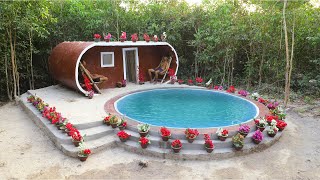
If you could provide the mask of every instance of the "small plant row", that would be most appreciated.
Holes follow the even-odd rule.
[[[80,133],[77,128],[74,127],[66,118],[62,117],[61,113],[57,112],[55,107],[49,107],[49,104],[45,103],[42,99],[33,95],[32,95],[27,98],[27,101],[37,108],[42,114],[43,118],[44,117],[52,123],[50,124],[52,124],[56,125],[57,129],[62,131],[62,132],[68,134],[66,135],[71,136],[73,144],[77,147],[79,148],[78,155],[78,156],[81,161],[85,161],[91,153],[90,149],[85,148],[84,138]]]
[[[135,33],[131,35],[131,41],[134,42],[138,41],[139,39],[139,37],[137,33]],[[126,32],[122,32],[122,33],[120,37],[120,41],[123,42],[126,40],[127,40],[127,36]],[[112,36],[109,32],[108,34],[104,35],[104,39],[106,42],[110,42],[111,38],[112,40]],[[143,38],[146,42],[150,42],[151,39],[150,36],[146,33],[143,34]],[[94,40],[95,42],[99,42],[101,39],[101,35],[99,34],[94,34]],[[166,33],[167,32],[163,32],[160,37],[161,39],[161,41],[166,41],[167,36]],[[159,39],[157,35],[153,35],[152,40],[152,41],[157,42],[159,41]]]

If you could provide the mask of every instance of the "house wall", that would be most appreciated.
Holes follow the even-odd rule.
[[[103,75],[109,78],[109,80],[99,84],[98,86],[103,89],[106,88],[115,87],[117,82],[123,80],[123,59],[122,48],[134,48],[134,46],[111,46],[107,47],[99,46],[95,46],[87,51],[81,58],[86,61],[86,68],[93,74],[98,74]],[[149,79],[147,71],[148,69],[157,67],[159,65],[162,56],[168,56],[172,49],[168,46],[137,46],[138,50],[139,61],[139,65],[140,71],[142,71],[145,77],[145,81],[149,81]],[[101,67],[101,52],[114,52],[114,67]],[[177,65],[176,64],[176,58],[173,54],[172,64],[171,62],[171,68],[176,69]]]

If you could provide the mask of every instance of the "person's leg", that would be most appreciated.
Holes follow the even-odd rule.
[[[158,80],[159,70],[155,71],[155,78],[156,82],[155,82],[156,84]]]
[[[153,82],[152,77],[152,72],[155,72],[154,69],[148,69],[148,72],[151,84]]]

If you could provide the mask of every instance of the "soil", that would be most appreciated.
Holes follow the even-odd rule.
[[[20,107],[12,103],[8,103],[0,108],[1,119],[0,122],[0,146],[2,150],[0,152],[0,179],[72,179],[144,179],[148,178],[157,179],[259,179],[320,179],[320,130],[319,131],[320,122],[319,103],[312,106],[301,104],[292,104],[288,112],[287,121],[288,125],[279,141],[269,148],[261,152],[257,152],[249,155],[220,160],[208,161],[181,161],[167,160],[150,157],[146,157],[130,153],[118,148],[104,151],[89,157],[86,162],[81,162],[77,159],[66,156],[60,151],[53,144],[33,122]]]

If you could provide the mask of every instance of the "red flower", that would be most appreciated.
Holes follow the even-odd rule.
[[[161,136],[167,137],[171,136],[171,134],[170,130],[164,127],[161,127],[160,132],[161,132]]]
[[[224,129],[221,134],[224,136],[228,135],[228,130]]]
[[[127,133],[124,131],[119,131],[117,134],[118,137],[122,139],[128,139],[131,135]]]
[[[230,93],[234,93],[235,91],[235,90],[234,86],[230,86],[228,90],[226,91]]]
[[[286,122],[282,120],[278,120],[277,123],[276,127],[277,126],[280,130],[283,130],[287,125],[287,123]]]
[[[78,131],[78,130],[74,131],[69,131],[74,133],[71,135],[71,136],[74,141],[81,141],[82,139],[82,137]]]
[[[143,36],[144,40],[146,41],[150,41],[150,39],[149,35],[145,33]]]
[[[131,35],[131,40],[133,41],[137,41],[138,40],[138,36],[137,33],[135,33]]]
[[[206,140],[210,140],[211,139],[209,134],[204,134],[204,139]]]
[[[272,120],[274,120],[278,121],[278,116],[266,115],[266,121],[269,123],[271,123]]]
[[[204,80],[200,77],[197,77],[196,80],[197,83],[202,83],[203,81]]]
[[[175,139],[177,140],[174,140],[171,144],[172,147],[177,148],[181,148],[182,146],[182,144],[180,140],[179,139]]]
[[[140,137],[139,143],[143,144],[141,145],[149,144],[149,140],[145,137]]]
[[[90,149],[86,149],[82,152],[87,155],[91,154],[91,150]]]
[[[181,84],[184,82],[182,79],[178,79],[178,83]]]
[[[215,85],[217,86],[214,86],[214,89],[217,90],[219,89],[219,86]]]
[[[100,39],[101,37],[101,35],[99,34],[94,34],[94,38],[96,39]]]
[[[173,69],[169,68],[168,71],[168,73],[170,77],[175,75],[175,73]]]
[[[214,148],[214,144],[213,144],[212,140],[208,139],[209,140],[205,140],[205,146],[208,148]]]
[[[196,129],[192,129],[188,128],[187,130],[186,128],[185,134],[187,138],[192,138],[190,139],[196,138],[199,134],[198,130]]]
[[[90,81],[86,75],[84,74],[82,74],[84,79],[85,87],[86,85],[86,90],[90,92],[92,90],[92,86]]]
[[[66,125],[66,129],[70,130],[74,127],[73,126],[71,123],[67,123]]]
[[[259,102],[263,104],[266,104],[267,102],[268,101],[260,97],[258,98],[258,102]]]
[[[193,80],[191,79],[189,79],[188,82],[189,84],[193,84]]]
[[[126,34],[126,32],[122,32],[122,36],[121,34],[120,39],[127,39]]]

